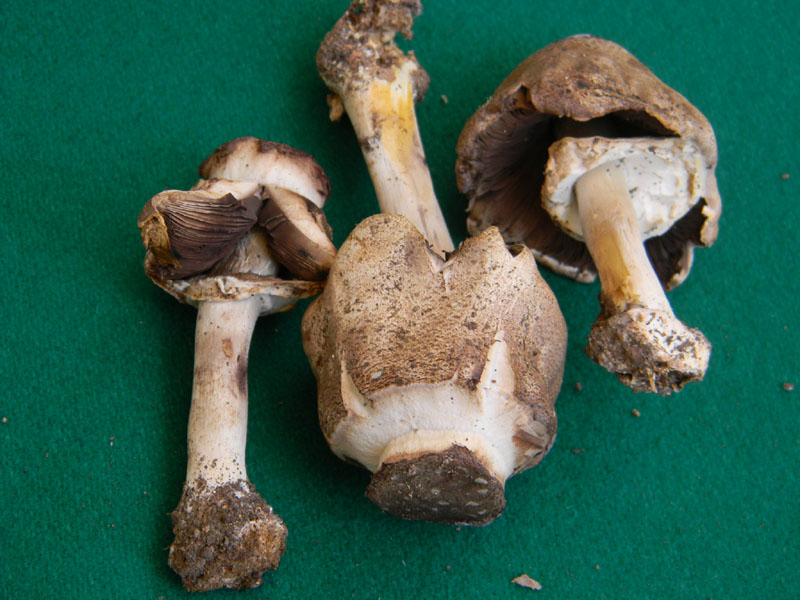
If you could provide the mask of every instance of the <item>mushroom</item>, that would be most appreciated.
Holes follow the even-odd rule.
[[[319,415],[323,432],[334,453],[373,472],[366,496],[387,512],[400,517],[455,524],[486,525],[500,515],[505,506],[504,483],[511,476],[538,464],[552,446],[557,426],[554,403],[560,389],[566,349],[566,326],[553,294],[539,274],[533,255],[522,245],[508,249],[494,227],[464,242],[446,261],[432,251],[419,231],[404,217],[388,214],[370,217],[356,227],[339,250],[323,294],[310,305],[303,318],[303,344],[318,382]]]
[[[600,274],[602,310],[589,335],[587,354],[635,391],[648,391],[666,395],[681,389],[685,383],[702,379],[708,364],[711,345],[699,330],[687,327],[674,314],[664,293],[687,278],[695,246],[709,246],[715,241],[721,205],[714,172],[718,155],[713,131],[706,118],[681,95],[664,84],[651,71],[618,44],[588,35],[577,35],[554,43],[531,55],[510,74],[491,97],[468,121],[458,141],[457,175],[459,188],[469,199],[468,230],[474,234],[490,226],[498,226],[508,244],[526,243],[541,262],[561,274],[588,283]]]
[[[241,137],[218,148],[200,167],[201,181],[189,191],[167,190],[149,200],[138,220],[147,251],[145,271],[157,285],[180,300],[197,307],[194,377],[188,431],[188,460],[186,480],[178,506],[172,514],[175,538],[170,548],[169,565],[181,576],[186,590],[203,591],[224,587],[247,588],[261,584],[263,572],[277,567],[285,546],[287,528],[248,479],[245,462],[248,400],[247,372],[250,341],[257,317],[289,309],[300,299],[318,294],[324,285],[319,281],[282,279],[277,276],[281,266],[270,249],[277,244],[288,251],[276,254],[287,270],[297,272],[294,256],[303,256],[300,272],[310,279],[323,279],[336,253],[320,210],[329,190],[327,177],[310,156],[285,146]],[[298,196],[303,200],[275,210],[272,193],[277,197]],[[258,224],[284,220],[292,225],[264,229]],[[316,203],[315,210],[301,215],[298,207],[307,201]],[[311,231],[310,222],[320,223],[319,231]],[[327,255],[319,250],[327,239]],[[315,269],[308,263],[311,256],[316,257]]]
[[[452,247],[424,162],[412,101],[412,81],[428,81],[414,57],[405,57],[393,43],[397,29],[409,36],[411,23],[420,10],[419,2],[370,1],[353,3],[324,41],[316,59],[323,77],[341,96],[360,139],[383,214],[367,218],[353,230],[338,252],[322,295],[313,302],[303,317],[303,344],[318,382],[318,407],[322,430],[335,455],[373,472],[366,496],[386,512],[403,518],[485,526],[503,512],[505,482],[511,476],[539,463],[553,444],[557,424],[554,404],[563,376],[567,329],[553,294],[540,275],[532,254],[522,245],[507,249],[496,228],[491,228],[442,257],[442,251]]]

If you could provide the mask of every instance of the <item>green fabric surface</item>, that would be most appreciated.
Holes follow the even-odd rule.
[[[798,223],[800,56],[797,2],[561,2],[429,0],[405,48],[412,48],[432,78],[429,94],[416,110],[436,190],[455,239],[465,239],[464,203],[453,177],[456,139],[465,121],[518,62],[537,49],[566,35],[589,32],[621,43],[706,114],[717,134],[721,162],[717,171],[724,208],[717,245],[696,252],[692,275],[668,296],[677,315],[709,337],[714,350],[706,379],[669,398],[632,394],[582,353],[585,337],[598,311],[599,284],[581,285],[544,271],[568,322],[569,344],[564,384],[557,405],[560,435],[540,466],[508,481],[506,513],[486,528],[455,527],[389,518],[363,496],[369,474],[342,462],[330,452],[317,426],[315,382],[301,347],[299,325],[305,306],[258,321],[251,350],[248,467],[251,480],[289,526],[288,548],[279,567],[255,590],[212,592],[203,597],[280,598],[797,598],[800,594],[800,418],[800,320],[796,228]],[[168,514],[178,502],[185,472],[185,438],[191,388],[195,310],[165,295],[145,277],[136,218],[145,201],[164,188],[186,189],[195,182],[198,163],[222,142],[245,134],[283,142],[312,153],[331,178],[332,192],[326,211],[339,246],[355,224],[378,209],[357,141],[347,120],[332,125],[313,58],[319,42],[347,6],[346,0],[318,2],[57,2],[6,0],[0,7],[0,134],[2,141],[2,327],[0,331],[0,596],[10,598],[179,598],[189,596],[165,561],[172,534]],[[510,582],[524,572],[541,583],[542,591],[527,590]]]

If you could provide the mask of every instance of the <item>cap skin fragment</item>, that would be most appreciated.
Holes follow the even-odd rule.
[[[566,348],[566,326],[551,291],[539,274],[533,257],[525,248],[508,249],[493,228],[465,242],[445,261],[430,249],[417,229],[405,218],[395,215],[376,215],[358,225],[339,250],[324,292],[309,308],[303,318],[303,344],[318,382],[318,409],[323,432],[335,453],[374,472],[367,495],[386,511],[399,517],[475,525],[486,525],[501,513],[504,505],[503,488],[507,478],[538,463],[550,449],[556,433],[555,399],[560,388]]]

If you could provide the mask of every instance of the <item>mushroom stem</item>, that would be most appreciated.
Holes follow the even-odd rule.
[[[393,41],[398,31],[410,39],[413,20],[421,11],[420,0],[355,0],[324,39],[317,54],[317,66],[322,78],[336,96],[329,99],[332,120],[338,119],[343,107],[350,119],[362,149],[383,213],[401,215],[409,219],[436,251],[442,254],[453,250],[454,246],[435,195],[418,128],[414,107],[415,101],[421,101],[427,90],[429,78],[412,53],[404,54]]]
[[[247,369],[250,342],[255,323],[260,313],[261,303],[257,295],[245,299],[220,302],[208,301],[199,302],[196,331],[194,380],[188,432],[188,458],[187,477],[180,503],[172,515],[175,537],[170,549],[169,564],[182,578],[184,587],[191,591],[205,591],[224,587],[244,589],[260,585],[264,571],[276,568],[285,547],[287,528],[248,480],[245,463],[248,406]]]
[[[260,310],[258,297],[251,297],[243,300],[220,302],[199,302],[196,328],[194,378],[188,430],[188,451],[187,484],[203,479],[208,486],[218,486],[247,479],[245,460],[248,408],[247,369],[249,349],[253,329]]]
[[[625,171],[616,161],[592,169],[579,178],[574,187],[585,241],[597,268],[601,283],[604,307],[609,311],[615,313],[623,312],[633,305],[673,314],[670,305],[645,251],[634,207],[629,194]]]
[[[648,391],[665,395],[678,391],[688,382],[702,380],[708,365],[711,345],[699,330],[689,328],[674,316],[661,284],[650,263],[644,248],[621,160],[604,163],[584,173],[576,182],[574,188],[583,235],[601,280],[603,312],[592,327],[586,351],[593,360],[613,373],[634,391]]]
[[[363,154],[375,188],[381,212],[405,216],[419,229],[437,252],[452,251],[454,246],[435,194],[420,135],[414,108],[412,81],[408,67],[395,70],[396,78],[391,82],[379,79],[372,80],[368,88],[345,94],[343,103],[362,148]]]

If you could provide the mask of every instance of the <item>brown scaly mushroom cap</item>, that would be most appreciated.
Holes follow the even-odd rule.
[[[458,140],[457,176],[459,189],[469,197],[468,230],[474,234],[493,224],[498,227],[507,243],[526,243],[534,252],[539,261],[561,274],[587,283],[596,277],[596,268],[579,232],[562,227],[564,222],[554,222],[541,202],[549,147],[575,124],[592,124],[608,138],[680,138],[679,144],[701,162],[696,173],[696,193],[657,227],[650,227],[645,247],[659,279],[668,290],[684,281],[690,270],[694,246],[710,246],[716,240],[721,204],[714,173],[718,155],[713,129],[705,117],[682,96],[659,80],[653,73],[626,50],[613,42],[587,35],[578,35],[555,42],[531,55],[508,76],[491,97],[468,121]]]
[[[566,348],[566,327],[555,298],[538,271],[532,254],[521,245],[508,249],[494,227],[466,241],[445,260],[432,250],[417,229],[402,216],[385,214],[370,217],[355,228],[340,249],[323,293],[309,308],[303,318],[303,344],[318,382],[319,415],[322,429],[334,453],[373,472],[367,496],[385,511],[400,517],[456,524],[485,525],[497,517],[505,506],[505,479],[538,463],[551,447],[556,433],[555,400],[561,386]]]
[[[328,177],[310,156],[287,146],[241,137],[218,148],[200,167],[201,180],[189,191],[167,190],[151,199],[140,214],[139,225],[147,252],[144,266],[149,277],[166,292],[198,308],[192,399],[189,421],[187,475],[181,499],[172,516],[175,539],[170,547],[169,562],[190,592],[222,588],[248,588],[260,585],[264,571],[277,568],[285,547],[287,528],[248,480],[245,462],[248,406],[247,370],[250,341],[256,320],[261,315],[289,309],[300,299],[318,294],[335,255],[330,229],[321,210],[329,191]],[[279,277],[280,266],[304,280],[286,280]]]
[[[611,42],[582,34],[561,40],[533,54],[514,70],[485,105],[467,122],[458,142],[457,184],[470,200],[468,227],[472,233],[496,224],[508,243],[525,242],[543,264],[580,281],[590,281],[600,273],[602,313],[592,328],[586,353],[632,389],[666,394],[680,390],[685,383],[703,379],[710,355],[710,344],[700,331],[686,327],[673,313],[663,291],[682,283],[690,270],[694,246],[714,243],[721,206],[714,173],[717,160],[716,142],[709,122],[682,96],[664,84],[626,50]]]

